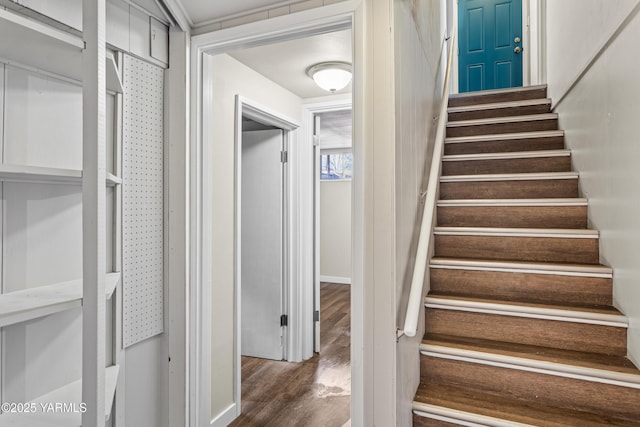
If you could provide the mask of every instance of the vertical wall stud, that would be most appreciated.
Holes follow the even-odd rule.
[[[105,422],[105,282],[105,250],[106,245],[105,234],[105,178],[106,102],[105,53],[105,0],[83,0],[83,37],[85,44],[83,55],[83,177],[82,181],[83,199],[83,333],[82,400],[87,406],[87,411],[82,414],[82,426],[87,427],[103,426]]]

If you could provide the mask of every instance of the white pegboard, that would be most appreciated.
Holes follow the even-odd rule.
[[[163,282],[163,86],[163,69],[129,56],[124,56],[123,148],[123,346],[127,347],[163,332],[164,323],[163,302],[164,289]]]

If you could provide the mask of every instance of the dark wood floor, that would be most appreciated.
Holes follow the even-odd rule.
[[[242,415],[231,424],[231,426],[272,426],[341,427],[350,420],[350,285],[321,283],[321,343],[320,354],[302,363],[291,363],[246,357],[242,357]]]

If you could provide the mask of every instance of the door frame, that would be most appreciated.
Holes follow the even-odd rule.
[[[544,11],[544,4],[547,0],[522,0],[523,57],[523,86],[542,84],[546,82],[544,72],[541,68],[544,64],[543,50],[545,37],[542,26],[544,18],[542,14]],[[452,59],[452,84],[451,93],[459,93],[459,80],[458,59],[459,51],[458,42],[458,38],[456,35],[455,40],[454,52],[458,52]],[[458,16],[458,0],[447,0],[448,4],[447,10],[451,13],[449,28],[457,28]]]
[[[211,236],[212,206],[211,185],[211,146],[203,142],[209,140],[213,130],[203,117],[210,117],[215,94],[205,89],[211,87],[212,75],[207,57],[233,50],[352,28],[355,21],[362,18],[359,0],[348,0],[336,4],[195,36],[191,40],[191,60],[190,65],[191,81],[191,136],[189,153],[191,198],[189,204],[189,223],[190,227],[189,244],[189,336],[191,350],[189,360],[189,393],[191,397],[189,407],[189,420],[192,427],[207,425],[228,425],[241,411],[238,375],[235,379],[235,401],[219,415],[212,420],[211,411],[211,311],[210,307],[212,271],[207,266],[213,251],[211,239],[203,239],[203,236]],[[364,413],[363,368],[352,368],[352,413]],[[364,329],[364,323],[359,303],[357,313],[352,313],[352,329],[356,328],[357,334]],[[292,233],[301,233],[296,227],[300,218],[312,213],[294,210]],[[296,168],[290,170],[290,183],[297,183],[301,171]],[[352,292],[355,301],[364,299],[361,292]],[[295,244],[290,246],[291,254],[300,252]],[[364,339],[363,334],[351,337],[360,342]],[[358,57],[354,61],[354,69],[359,69]],[[289,159],[295,158],[296,154],[289,152]],[[291,276],[295,282],[303,278]],[[310,237],[301,237],[301,242]]]
[[[235,383],[235,393],[237,401],[241,401],[241,333],[242,249],[241,241],[242,153],[242,118],[246,117],[263,124],[276,127],[283,131],[283,150],[288,151],[297,145],[299,123],[281,114],[243,96],[236,94],[235,117],[235,223],[234,236],[236,244],[235,287],[234,297],[235,315],[234,334],[236,338],[235,360],[234,367],[236,379]],[[293,229],[291,207],[298,204],[296,192],[291,191],[290,169],[295,162],[287,161],[283,167],[283,241],[283,263],[282,267],[283,289],[283,297],[282,306],[285,314],[289,315],[298,309],[296,302],[299,290],[290,278],[296,276],[292,269],[296,269],[295,260],[291,259],[292,229]],[[289,361],[289,335],[296,336],[295,331],[300,327],[295,322],[291,322],[283,331],[283,358]]]
[[[315,296],[320,285],[319,228],[319,210],[318,195],[320,187],[319,175],[315,173],[316,151],[313,140],[314,132],[314,116],[319,113],[351,109],[353,104],[351,96],[338,96],[334,95],[321,100],[314,100],[303,104],[302,113],[301,142],[301,155],[302,166],[314,171],[312,182],[302,184],[312,190],[307,192],[307,196],[303,203],[310,203],[313,207],[313,218],[304,219],[303,227],[313,230],[312,238],[314,250],[310,258],[305,259],[303,267],[307,275],[313,275],[313,285],[311,289],[305,287],[303,291],[303,306],[301,322],[303,335],[300,343],[301,358],[305,360],[313,356],[315,344],[313,313],[316,309]]]

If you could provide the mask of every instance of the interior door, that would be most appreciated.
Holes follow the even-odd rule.
[[[314,132],[313,136],[314,152],[314,201],[315,205],[314,212],[314,305],[314,352],[320,352],[320,263],[320,141],[321,119],[319,115],[314,115]]]
[[[277,360],[283,360],[283,350],[281,318],[283,311],[283,175],[283,166],[281,155],[283,148],[283,130],[262,130],[242,132],[241,191],[241,279],[241,355]]]
[[[522,0],[459,0],[458,18],[459,38],[459,92],[465,92],[522,86]]]

